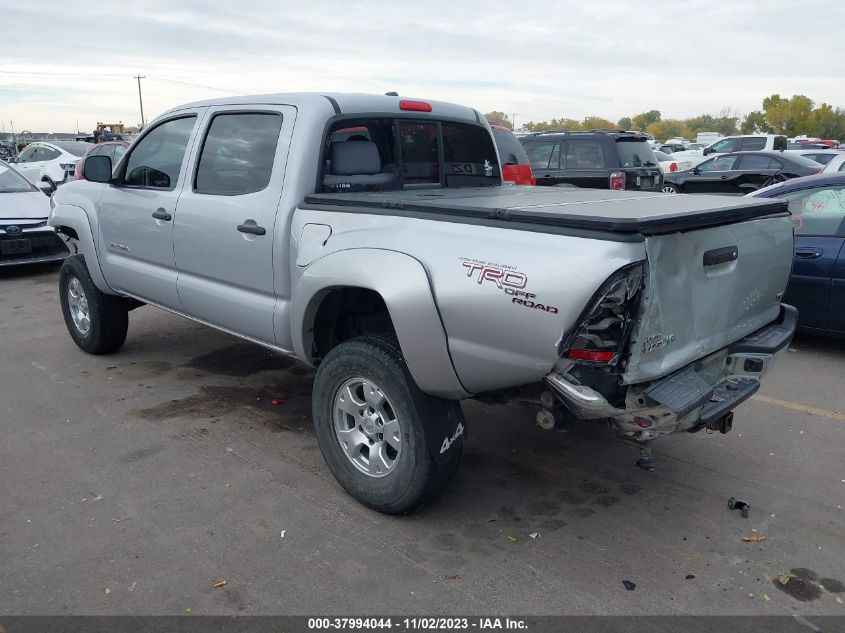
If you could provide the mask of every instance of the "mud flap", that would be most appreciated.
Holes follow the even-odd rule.
[[[456,455],[460,455],[466,435],[466,423],[459,402],[424,395],[424,402],[420,403],[420,413],[424,412],[425,427],[425,435],[429,450],[434,460],[439,466],[448,462]]]

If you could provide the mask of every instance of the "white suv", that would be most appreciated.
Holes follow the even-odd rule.
[[[60,184],[74,179],[76,162],[88,152],[92,147],[91,143],[69,141],[65,142],[58,141],[54,142],[37,142],[27,145],[21,152],[13,167],[32,183],[47,182],[55,188]]]
[[[714,154],[721,154],[739,151],[759,151],[763,150],[776,151],[786,150],[788,145],[786,136],[770,134],[758,134],[754,135],[742,135],[723,137],[716,140],[702,149],[674,152],[671,157],[681,160],[689,160],[693,166],[704,161],[707,156]]]

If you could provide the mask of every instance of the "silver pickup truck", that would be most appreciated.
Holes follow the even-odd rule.
[[[298,358],[317,368],[313,397],[313,424],[324,459],[341,485],[362,503],[386,512],[404,512],[430,499],[450,481],[458,466],[466,430],[459,401],[470,397],[514,398],[538,403],[537,422],[546,429],[560,428],[575,420],[607,420],[625,437],[646,447],[651,440],[677,431],[730,430],[733,409],[753,394],[776,354],[789,345],[797,312],[781,303],[792,262],[792,225],[784,202],[510,185],[502,183],[500,159],[487,123],[477,110],[447,103],[368,95],[281,94],[207,101],[173,109],[152,122],[115,167],[106,156],[89,157],[83,166],[87,180],[67,184],[54,193],[49,223],[75,247],[60,273],[60,301],[70,337],[87,353],[115,353],[126,339],[129,311],[147,303]],[[651,468],[647,450],[638,463]]]

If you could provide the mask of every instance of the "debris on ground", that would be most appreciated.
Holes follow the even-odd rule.
[[[794,574],[789,574],[785,573],[779,575],[777,581],[782,585],[787,585],[791,578],[795,578]]]
[[[634,591],[636,587],[636,583],[632,582],[628,580],[622,580],[622,583],[624,587],[627,591]]]
[[[277,406],[284,403],[285,401],[284,399],[278,398],[274,398],[272,399],[271,400],[271,405],[273,406]]]
[[[540,535],[539,533],[535,532],[534,533],[530,533],[529,536],[532,539],[537,539]]]
[[[213,587],[216,588],[220,588],[224,587],[227,583],[227,581],[223,580],[216,580],[214,581],[213,582]]]
[[[449,581],[456,580],[460,578],[460,575],[447,575],[443,577],[444,580]]]
[[[511,535],[507,535],[507,540],[511,542],[511,543],[515,543],[517,542],[517,538]]]
[[[119,518],[111,517],[110,517],[112,521],[118,523],[124,521],[128,519],[133,518],[132,516],[127,516]]]
[[[686,580],[690,580],[695,579],[695,575],[693,574],[687,574],[685,577]]]
[[[736,497],[730,497],[728,501],[728,509],[732,510],[736,509],[739,510],[744,518],[748,518],[751,507],[747,502],[736,499]]]
[[[763,597],[765,601],[769,601],[771,600],[768,594],[764,593],[763,596]]]
[[[486,520],[487,524],[488,523],[496,522],[497,521],[496,517],[491,517]]]
[[[281,530],[280,534],[280,538],[285,538],[285,536],[286,530]]]
[[[108,595],[109,594],[111,593],[111,589],[109,588],[105,588],[104,592]]]
[[[761,542],[767,540],[767,536],[755,534],[750,534],[752,535],[747,535],[743,536],[741,540],[745,542]]]

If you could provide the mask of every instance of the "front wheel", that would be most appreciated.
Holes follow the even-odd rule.
[[[662,189],[664,193],[676,194],[680,193],[680,192],[676,185],[669,183],[664,183]]]
[[[463,443],[463,420],[459,404],[430,396],[421,392],[411,377],[395,341],[376,337],[361,337],[341,344],[330,351],[317,369],[312,402],[315,431],[320,448],[327,465],[339,483],[358,501],[381,512],[400,513],[410,511],[436,496],[452,479],[458,467]],[[432,433],[443,426],[438,415],[457,421],[459,430],[450,439],[448,458],[443,464],[434,460],[430,446],[435,443]]]
[[[79,347],[90,354],[107,354],[115,351],[123,345],[128,331],[128,313],[126,301],[119,297],[105,294],[97,288],[92,279],[83,258],[77,254],[64,259],[59,278],[60,300],[65,323],[70,336]]]

